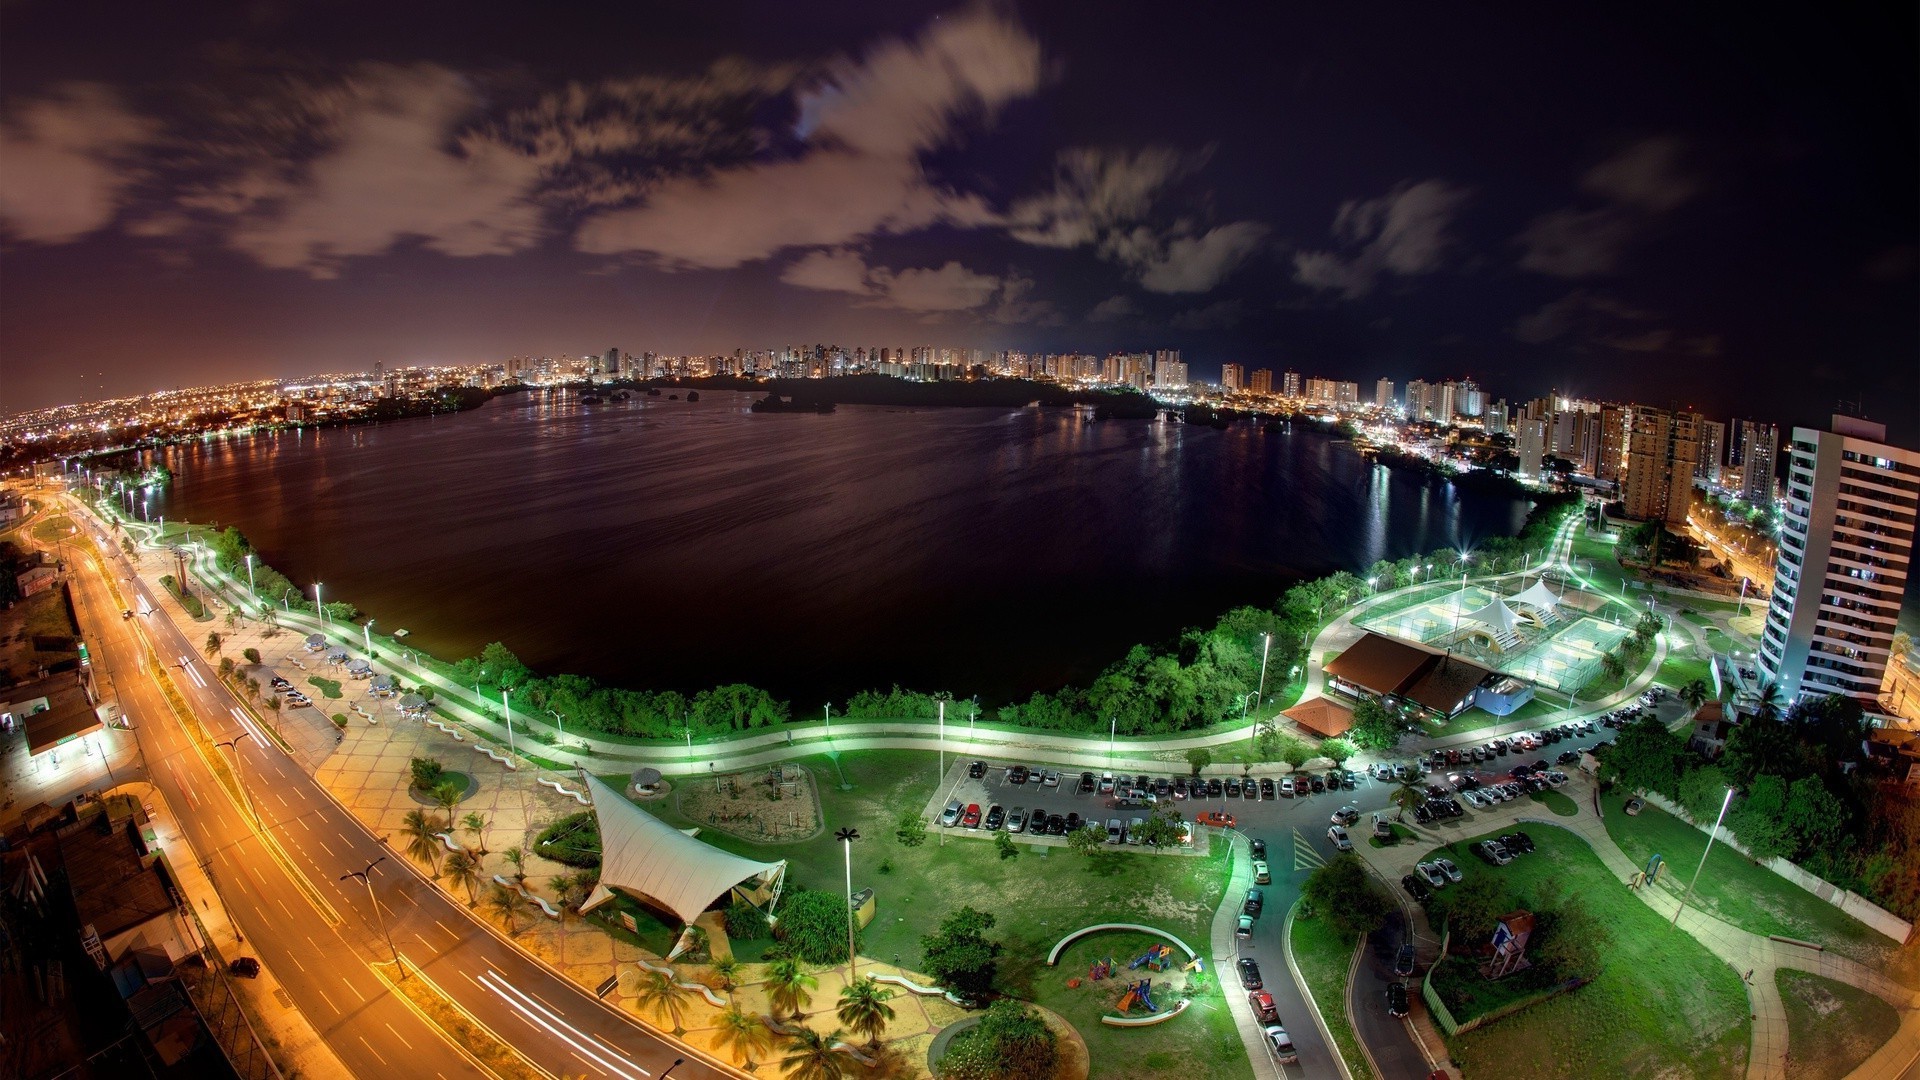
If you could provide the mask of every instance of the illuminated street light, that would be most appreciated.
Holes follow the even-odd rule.
[[[558,740],[563,741],[564,737],[563,714],[556,710],[552,709],[546,710],[555,717],[558,734]],[[558,741],[555,745],[559,745]]]
[[[1729,787],[1723,800],[1723,804],[1716,818],[1713,830],[1709,834],[1709,839],[1703,853],[1702,858],[1675,912],[1672,925],[1677,928],[1678,918],[1689,900],[1715,840],[1734,793],[1733,787]]]
[[[370,873],[378,864],[385,861],[386,856],[382,855],[367,864],[364,869],[350,872],[340,876],[339,880],[344,881],[353,878],[359,879],[366,888],[380,929],[390,948],[393,953],[395,966],[401,979],[406,978],[406,973],[380,911],[380,907],[371,885]]]
[[[1258,691],[1260,701],[1264,704],[1264,687],[1270,652],[1271,640],[1271,632],[1263,632],[1263,649]]]
[[[835,838],[843,843],[843,851],[845,860],[847,915],[849,927],[848,931],[849,965],[848,985],[852,986],[855,981],[856,956],[854,943],[855,923],[851,899],[851,864],[850,857],[851,843],[860,838],[857,829],[850,827],[844,827],[836,831]]]
[[[314,584],[316,595],[316,606],[322,617],[323,623],[328,622],[325,608],[322,599],[322,584],[318,582]]]
[[[502,687],[503,703],[503,711],[508,737],[510,753],[516,753],[511,719],[510,700],[510,689]]]
[[[216,749],[224,747],[230,751],[233,762],[235,786],[239,789],[243,803],[249,815],[253,818],[256,828],[264,829],[264,824],[252,802],[242,780],[239,768],[240,760],[238,745],[244,735],[236,733],[234,737],[223,741],[218,741],[213,744]]]
[[[369,618],[363,626],[363,638],[366,650],[371,658],[373,653],[370,637],[370,630],[375,621]]]
[[[255,557],[254,553],[248,552],[245,557],[246,564],[249,576],[249,586],[250,594],[256,592],[253,567]]]

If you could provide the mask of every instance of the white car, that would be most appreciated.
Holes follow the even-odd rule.
[[[1012,809],[1006,820],[1006,830],[1011,833],[1023,833],[1026,827],[1027,817],[1025,808],[1017,806]]]
[[[1462,873],[1456,864],[1449,858],[1441,857],[1433,860],[1433,864],[1445,875],[1450,882],[1459,883],[1462,879]]]
[[[1344,828],[1338,825],[1333,825],[1328,828],[1327,836],[1337,849],[1343,851],[1353,851],[1353,844],[1348,834]]]
[[[1444,888],[1449,881],[1446,876],[1434,862],[1423,862],[1416,864],[1415,870],[1434,888],[1439,889]]]
[[[1359,819],[1360,812],[1356,806],[1346,804],[1331,814],[1331,823],[1344,826],[1351,825]]]
[[[1280,780],[1279,785],[1279,793],[1284,797],[1293,797],[1296,792],[1296,781],[1291,777],[1287,777]]]
[[[1488,805],[1485,796],[1475,789],[1469,789],[1461,792],[1461,797],[1471,806],[1475,808],[1484,808]]]

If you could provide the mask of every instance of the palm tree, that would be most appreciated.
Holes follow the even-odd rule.
[[[1608,677],[1619,678],[1623,676],[1626,670],[1626,666],[1617,649],[1601,654],[1600,663],[1603,671]]]
[[[431,791],[430,796],[435,804],[446,813],[448,822],[454,821],[454,809],[464,797],[465,793],[461,786],[450,780],[444,780]]]
[[[443,869],[454,885],[465,887],[469,894],[469,908],[474,907],[477,903],[477,889],[483,878],[481,866],[475,857],[465,852],[457,852],[449,855],[445,862]]]
[[[740,961],[734,957],[730,955],[713,959],[709,965],[715,975],[719,977],[722,984],[720,989],[730,992],[733,988],[733,981],[741,967]]]
[[[1426,802],[1427,796],[1412,779],[1403,780],[1390,796],[1390,801],[1399,807],[1400,811],[1396,820],[1404,820],[1405,813]]]
[[[733,1005],[720,1015],[717,1029],[714,1036],[716,1044],[734,1054],[750,1069],[755,1068],[754,1055],[765,1053],[772,1049],[773,1034],[759,1018],[743,1013],[737,1005]]]
[[[491,912],[501,918],[510,934],[517,934],[519,931],[516,925],[517,917],[528,910],[529,903],[519,891],[495,883],[490,891],[488,905]]]
[[[773,962],[768,970],[769,1000],[775,1011],[776,1019],[782,1011],[797,1017],[811,1000],[811,992],[818,984],[816,979],[804,971],[799,960],[792,957],[784,957]]]
[[[440,875],[439,856],[441,845],[435,834],[440,831],[438,819],[429,817],[423,810],[415,809],[408,812],[403,819],[403,829],[408,841],[407,854],[432,866],[436,878]]]
[[[846,1075],[846,1055],[835,1047],[845,1036],[840,1029],[825,1035],[803,1026],[789,1032],[790,1052],[782,1061],[788,1080],[842,1080]]]
[[[461,827],[472,835],[478,843],[477,852],[482,856],[488,853],[485,843],[485,832],[489,824],[488,820],[476,811],[467,813],[461,820]]]
[[[1755,711],[1756,720],[1775,721],[1780,719],[1784,702],[1784,698],[1777,681],[1767,680],[1761,684],[1757,694],[1758,699]]]
[[[207,636],[203,650],[206,656],[210,659],[219,652],[224,641],[218,632],[210,632]]]
[[[1712,691],[1704,679],[1695,678],[1684,685],[1679,691],[1679,695],[1690,708],[1697,710],[1708,700],[1712,697]]]
[[[687,944],[686,953],[690,955],[703,955],[707,953],[710,942],[708,933],[703,928],[696,926],[690,926],[684,931],[683,938]]]
[[[894,1018],[896,1012],[887,1002],[894,996],[894,992],[881,986],[871,975],[859,979],[842,990],[837,1015],[839,1020],[855,1033],[866,1037],[869,1046],[877,1046],[888,1022]]]
[[[524,883],[526,877],[525,866],[525,853],[521,845],[514,845],[504,850],[503,855],[514,868],[513,877],[517,883]]]
[[[667,972],[647,971],[636,990],[636,1005],[642,1009],[654,1013],[657,1017],[671,1022],[671,1031],[677,1037],[685,1033],[681,1022],[685,1014],[685,1000],[691,992],[677,984]]]

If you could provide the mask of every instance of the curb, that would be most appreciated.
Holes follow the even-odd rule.
[[[1291,946],[1291,930],[1297,910],[1303,899],[1297,898],[1293,906],[1289,908],[1283,929],[1283,955],[1291,976],[1308,1005],[1317,1028],[1344,1080],[1353,1080],[1352,1072],[1331,1032],[1322,1012],[1308,985],[1300,973]]]

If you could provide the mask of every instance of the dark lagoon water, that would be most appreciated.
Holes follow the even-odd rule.
[[[177,480],[154,511],[175,519],[238,525],[277,569],[371,613],[381,631],[409,628],[412,642],[452,659],[500,639],[539,671],[577,671],[621,686],[689,689],[748,681],[792,699],[798,712],[866,687],[898,684],[997,701],[1091,677],[1135,643],[1160,640],[1240,603],[1270,603],[1299,578],[1519,530],[1525,502],[1466,492],[1369,465],[1340,440],[1302,425],[1292,434],[1129,421],[1096,422],[1083,410],[846,407],[830,415],[752,415],[747,394],[708,392],[696,403],[655,398],[583,407],[573,395],[516,395],[459,416],[194,444],[167,452]]]

